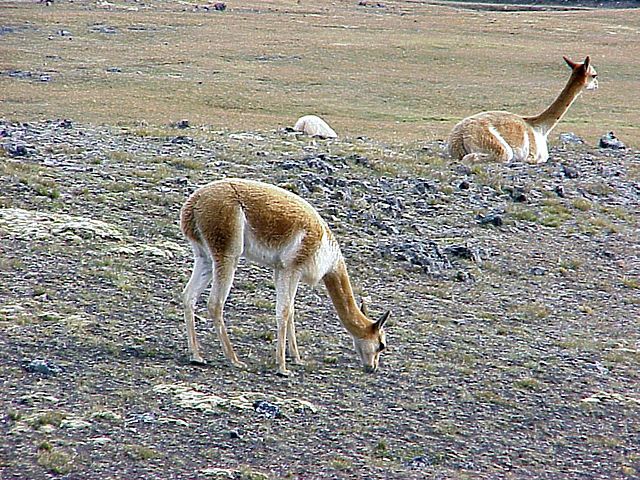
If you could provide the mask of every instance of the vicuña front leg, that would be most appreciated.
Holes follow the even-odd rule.
[[[288,341],[290,354],[293,356],[294,363],[298,364],[302,363],[299,353],[295,334],[294,317],[294,301],[299,282],[299,275],[289,273],[276,269],[274,274],[274,278],[276,286],[276,302],[277,336],[276,359],[278,367],[278,374],[286,376],[292,374],[286,367],[286,346]]]

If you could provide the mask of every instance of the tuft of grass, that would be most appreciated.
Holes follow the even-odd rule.
[[[38,452],[37,459],[37,463],[46,470],[54,474],[63,475],[69,473],[72,469],[72,459],[70,455],[60,449],[56,449],[45,441],[41,446],[42,448]]]
[[[67,416],[67,414],[62,412],[49,411],[41,414],[34,419],[33,423],[36,427],[48,425],[59,427],[61,423]]]
[[[581,211],[589,211],[592,207],[592,202],[584,198],[577,198],[572,201],[572,203],[573,207]]]
[[[151,448],[145,446],[139,445],[128,445],[126,448],[126,452],[128,456],[135,460],[142,461],[147,461],[158,457],[159,453],[155,450]]]
[[[514,387],[521,390],[536,391],[541,389],[541,383],[537,380],[533,378],[524,378],[514,382]]]
[[[635,277],[624,277],[622,281],[622,285],[627,288],[636,289],[640,289],[640,279]]]
[[[351,470],[353,467],[353,463],[350,459],[343,457],[334,457],[330,462],[330,466],[334,469],[339,471],[343,471],[343,472]]]

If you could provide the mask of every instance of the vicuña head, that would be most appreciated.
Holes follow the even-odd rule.
[[[588,57],[581,63],[574,62],[565,56],[564,59],[572,71],[568,82],[553,103],[539,115],[526,117],[503,111],[487,111],[465,118],[454,127],[448,139],[449,154],[454,158],[471,161],[488,160],[508,162],[513,160],[540,163],[546,162],[549,156],[547,142],[547,138],[552,129],[556,126],[583,89],[592,90],[598,87],[597,74]]]
[[[327,224],[310,204],[291,192],[269,184],[241,179],[224,179],[209,184],[197,190],[188,198],[181,211],[181,229],[191,245],[194,256],[194,265],[191,277],[183,292],[188,343],[191,359],[194,363],[203,363],[195,333],[194,309],[198,296],[212,283],[207,306],[216,327],[225,356],[235,366],[245,366],[237,357],[228,336],[223,318],[223,308],[230,291],[239,258],[242,257],[273,268],[276,293],[277,342],[276,357],[279,374],[288,375],[285,359],[286,343],[295,363],[301,363],[294,327],[294,300],[300,280],[313,285],[323,280],[339,317],[344,326],[352,336],[355,348],[367,373],[378,369],[380,353],[386,348],[384,326],[390,312],[385,313],[378,321],[370,320],[363,305],[359,307],[355,300],[347,270],[340,248]]]

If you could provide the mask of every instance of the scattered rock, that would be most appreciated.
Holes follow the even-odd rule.
[[[171,139],[171,143],[174,144],[194,144],[194,142],[193,138],[186,136],[179,135]]]
[[[546,269],[542,267],[537,266],[535,267],[530,268],[529,273],[536,276],[542,276],[546,275],[547,271]]]
[[[512,186],[508,186],[501,188],[507,193],[508,193],[511,198],[514,202],[521,203],[525,203],[528,201],[528,197],[526,195],[524,187],[515,186],[511,187]]]
[[[55,375],[63,372],[63,368],[48,360],[42,359],[36,359],[31,361],[23,363],[23,368],[29,372],[34,373],[40,373],[48,376],[51,375]]]
[[[282,413],[279,407],[276,405],[263,400],[259,400],[254,402],[253,406],[256,412],[268,418],[282,418]]]
[[[117,29],[115,27],[106,25],[98,24],[90,27],[90,31],[94,33],[109,34],[109,35],[117,33]]]
[[[221,2],[217,2],[213,5],[213,9],[216,11],[225,11],[226,9],[227,8],[225,3]]]
[[[59,30],[55,33],[57,33],[57,35],[64,37],[71,37],[72,35],[72,33],[66,30]]]
[[[190,127],[190,123],[189,120],[185,119],[181,119],[183,120],[178,121],[173,124],[174,127],[180,129],[186,129]]]
[[[501,215],[497,214],[491,214],[484,216],[478,215],[478,220],[480,224],[485,225],[489,224],[494,226],[499,227],[503,225],[503,219]]]
[[[481,257],[477,249],[470,247],[466,245],[452,245],[444,248],[443,252],[447,255],[474,261],[476,263],[481,264]]]
[[[63,428],[73,430],[78,430],[90,428],[93,426],[90,422],[79,419],[64,419],[60,424],[60,428]]]
[[[554,190],[554,191],[559,197],[564,198],[565,196],[565,190],[563,185],[557,185]]]
[[[11,144],[5,145],[3,147],[7,154],[13,157],[24,157],[29,155],[29,151],[25,145],[17,144]]]
[[[616,137],[613,131],[611,131],[601,137],[599,141],[599,148],[615,149],[619,150],[626,149],[626,145],[620,140]]]
[[[577,168],[565,164],[561,164],[562,170],[565,177],[570,179],[574,179],[579,177],[579,173],[577,169]]]
[[[569,144],[583,144],[585,143],[583,139],[574,133],[572,132],[566,132],[568,133],[563,133],[559,135],[559,138],[562,143]]]
[[[422,469],[431,466],[433,462],[426,456],[422,455],[421,456],[417,456],[405,463],[408,468],[415,469]]]

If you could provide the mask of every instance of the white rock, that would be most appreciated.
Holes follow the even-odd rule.
[[[299,118],[294,126],[294,130],[298,131],[310,136],[325,138],[337,138],[337,134],[324,120],[317,116],[313,115],[307,115]]]

